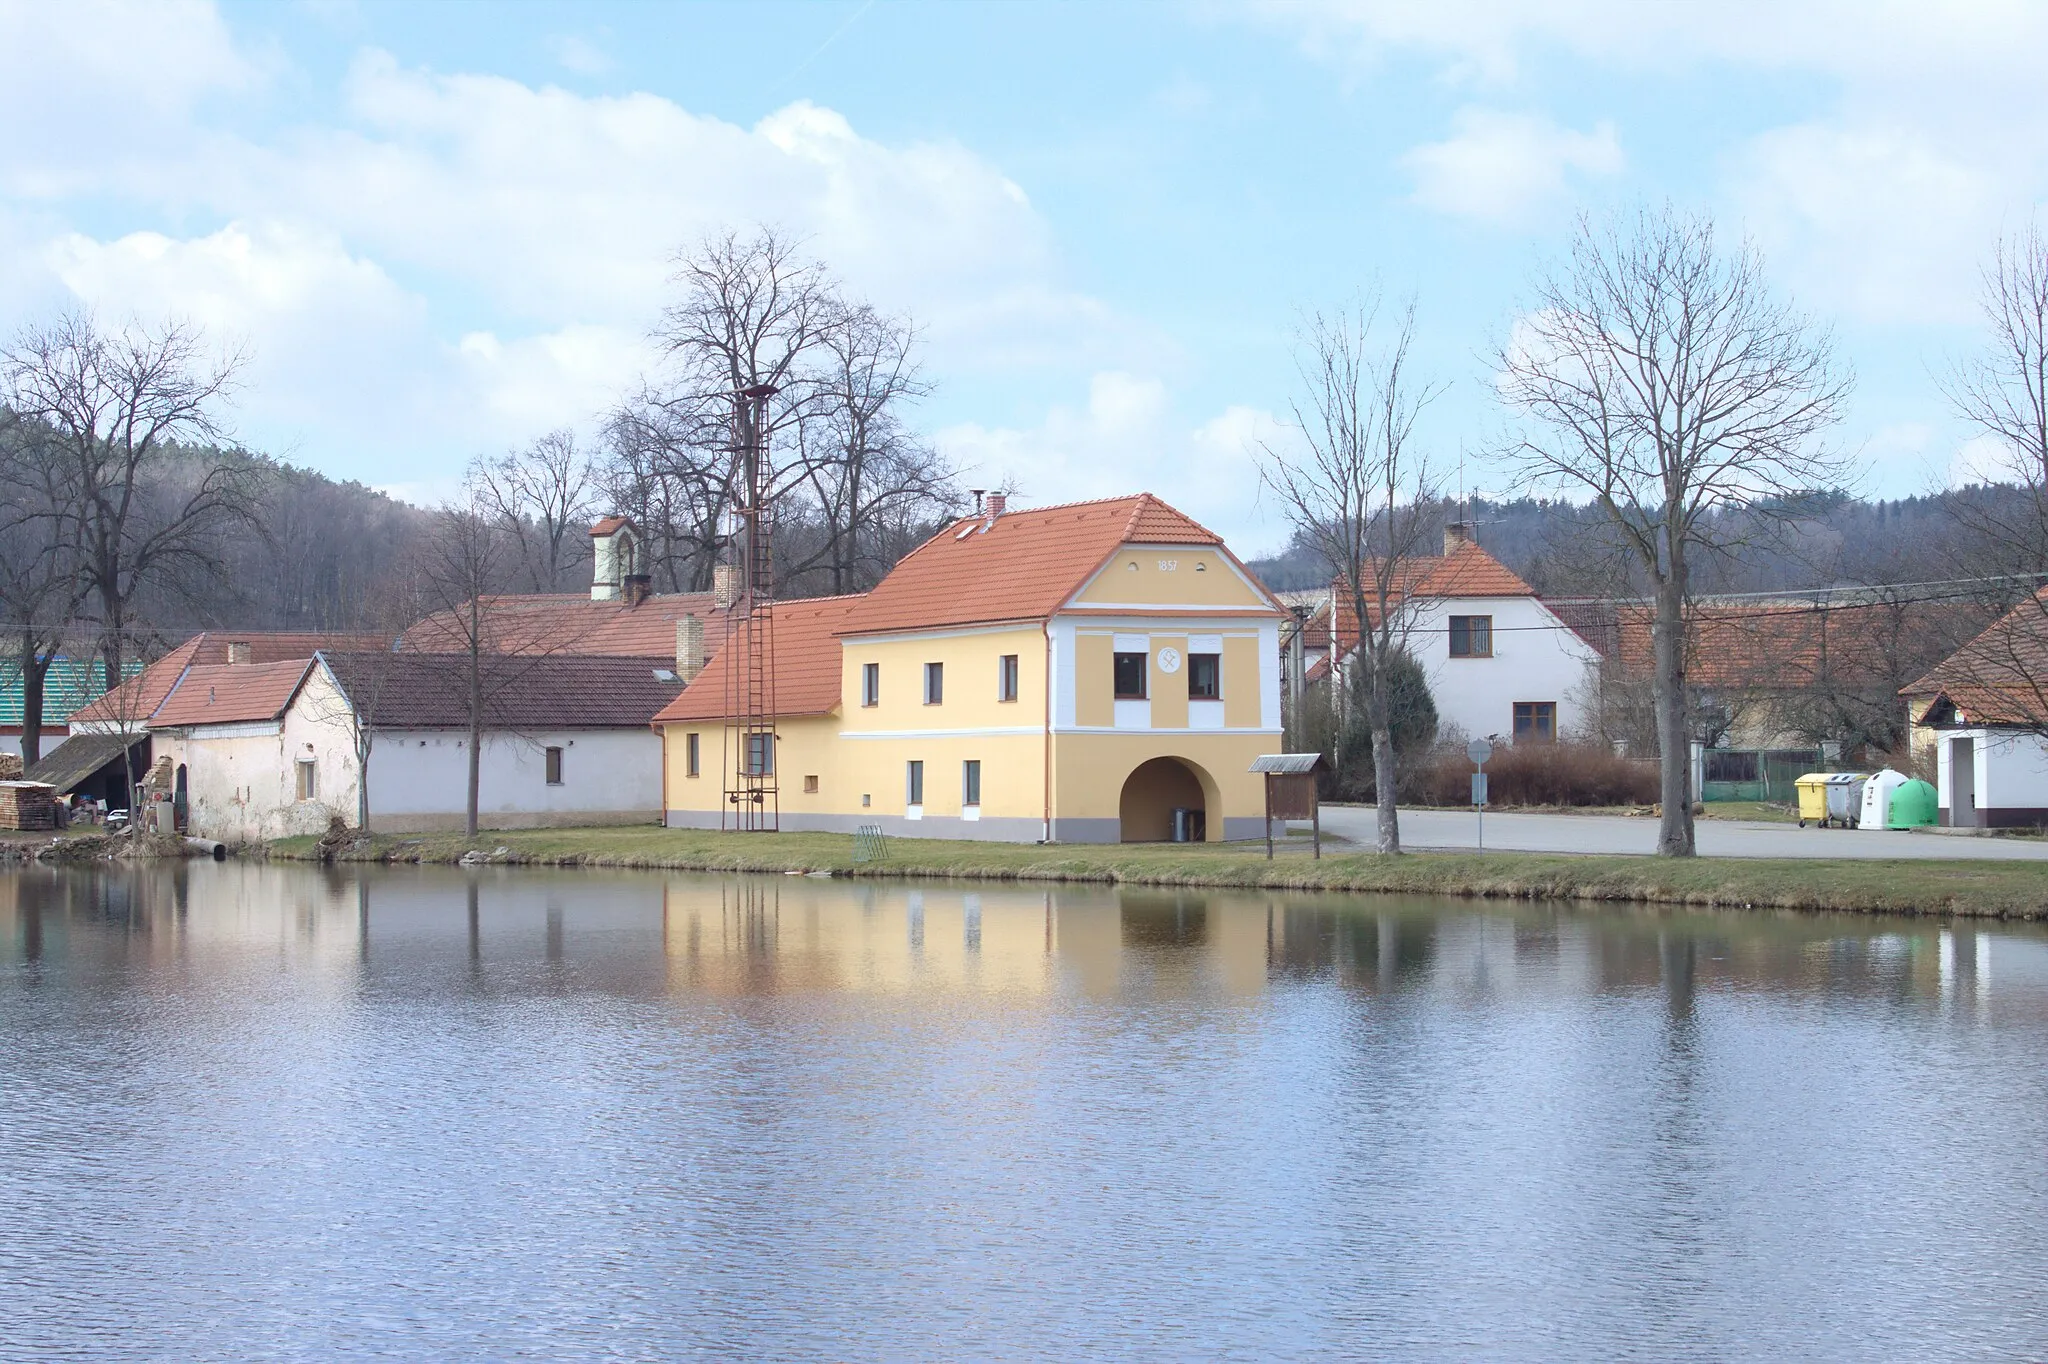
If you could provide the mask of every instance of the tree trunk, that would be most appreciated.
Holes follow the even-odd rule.
[[[1401,852],[1397,805],[1397,766],[1391,728],[1383,716],[1372,723],[1372,744],[1377,806],[1377,852],[1384,854],[1397,854]]]
[[[1670,572],[1658,586],[1654,630],[1655,673],[1654,695],[1660,762],[1661,819],[1656,852],[1661,856],[1688,857],[1696,854],[1690,783],[1690,732],[1688,723],[1685,672],[1684,584],[1680,572]]]
[[[370,815],[369,762],[371,747],[369,736],[365,733],[357,745],[358,767],[358,798],[357,803],[358,829],[367,834]]]
[[[51,659],[39,649],[33,640],[25,642],[18,661],[23,685],[23,712],[20,750],[24,768],[32,766],[40,759],[46,676]]]

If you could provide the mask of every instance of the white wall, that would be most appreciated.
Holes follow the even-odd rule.
[[[1939,806],[1951,812],[1955,810],[1952,741],[1966,738],[1974,741],[1975,808],[1981,811],[2016,810],[2048,810],[2048,744],[2036,735],[2000,730],[1941,730],[1937,746],[1937,784]]]
[[[153,751],[186,766],[189,809],[188,828],[192,834],[229,841],[250,841],[325,831],[334,812],[353,823],[356,809],[353,748],[345,718],[346,706],[325,669],[315,669],[282,721],[203,726],[181,731],[159,732]],[[317,798],[306,802],[297,800],[297,761],[310,757],[316,764]]]
[[[1581,731],[1597,679],[1597,654],[1535,597],[1431,601],[1417,608],[1406,646],[1425,670],[1441,726],[1456,725],[1472,737],[1513,736],[1513,706],[1518,702],[1555,702],[1561,738]],[[1491,616],[1493,653],[1489,658],[1451,658],[1449,651],[1449,616]]]
[[[484,826],[505,828],[594,823],[658,823],[661,819],[661,736],[649,728],[487,734],[481,761],[479,819]],[[370,755],[371,824],[374,829],[418,831],[461,827],[467,800],[467,734],[465,730],[395,731],[379,732]],[[562,784],[552,787],[545,782],[545,747],[563,748]]]

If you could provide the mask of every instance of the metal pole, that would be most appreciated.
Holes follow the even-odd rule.
[[[1272,773],[1266,773],[1263,778],[1265,805],[1265,826],[1268,861],[1274,858],[1274,844],[1272,826],[1273,822],[1271,792]]]

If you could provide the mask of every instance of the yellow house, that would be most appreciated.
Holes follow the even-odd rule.
[[[1020,841],[1212,840],[1263,837],[1263,792],[1249,765],[1280,745],[1278,628],[1285,611],[1211,532],[1149,494],[1014,512],[992,497],[988,512],[954,522],[908,556],[869,594],[773,604],[775,745],[769,757],[781,829],[849,832],[869,824],[898,835]],[[664,734],[664,802],[670,827],[721,827],[745,756],[729,723],[742,662],[730,640],[654,723]]]

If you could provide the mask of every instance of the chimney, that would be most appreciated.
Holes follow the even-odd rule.
[[[676,673],[686,685],[703,670],[706,663],[703,622],[695,614],[686,614],[676,621]]]
[[[738,565],[720,564],[714,566],[713,594],[715,607],[722,610],[730,609],[737,600],[740,591],[741,575]]]
[[[635,607],[648,598],[651,594],[651,576],[646,574],[629,574],[623,579],[623,598],[627,608]]]
[[[988,494],[986,503],[988,516],[992,519],[1005,514],[1007,501],[1007,494],[1003,492],[993,492]]]
[[[1451,522],[1446,524],[1444,532],[1444,554],[1448,556],[1462,548],[1476,543],[1472,533],[1473,527],[1469,522]]]
[[[230,641],[227,646],[227,663],[232,664],[247,664],[251,662],[251,644],[247,641]]]

